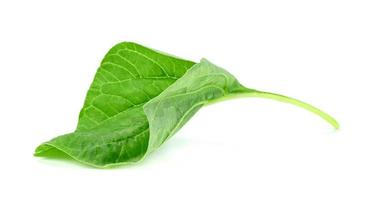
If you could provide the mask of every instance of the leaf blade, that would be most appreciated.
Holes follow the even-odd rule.
[[[302,107],[318,115],[338,128],[338,123],[331,116],[308,104],[292,98],[281,95],[249,89],[240,84],[236,78],[228,72],[204,59],[199,63],[195,63],[129,42],[124,42],[115,46],[107,53],[100,66],[88,91],[84,105],[80,112],[78,126],[73,133],[62,135],[42,144],[36,148],[35,155],[39,156],[48,157],[50,152],[56,152],[63,153],[82,163],[96,167],[103,168],[138,162],[161,145],[178,131],[204,105],[236,97],[263,97],[282,101]]]
[[[168,55],[131,42],[125,42],[116,45],[107,53],[101,64],[88,91],[86,99],[79,115],[79,121],[75,132],[60,136],[50,141],[41,144],[35,151],[35,156],[47,156],[47,151],[56,149],[83,163],[99,167],[106,167],[117,163],[135,161],[141,159],[146,152],[149,132],[147,119],[143,111],[142,106],[151,99],[158,95],[181,76],[194,64],[193,62],[174,57]]]

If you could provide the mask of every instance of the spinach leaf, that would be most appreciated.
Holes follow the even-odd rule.
[[[45,157],[57,154],[63,154],[85,164],[102,168],[131,163],[139,161],[161,145],[174,134],[204,105],[227,99],[239,97],[261,97],[273,99],[297,105],[315,113],[329,122],[337,129],[339,124],[329,115],[310,105],[295,99],[281,95],[249,89],[243,86],[228,72],[203,59],[198,64],[153,50],[131,42],[123,42],[113,47],[104,58],[89,89],[84,105],[80,112],[78,125],[73,133],[62,135],[42,144],[36,148],[35,155]]]

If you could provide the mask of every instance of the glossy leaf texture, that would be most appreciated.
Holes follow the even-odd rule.
[[[337,128],[338,124],[333,118],[313,106],[292,98],[272,93],[262,92],[242,86],[233,75],[203,58],[199,64],[153,50],[131,42],[124,42],[113,47],[104,58],[89,89],[84,105],[80,112],[78,125],[73,133],[62,135],[42,144],[36,148],[35,155],[45,157],[61,154],[66,155],[85,164],[102,168],[137,162],[156,149],[179,130],[201,107],[209,103],[237,97],[261,97],[274,99],[297,105],[315,113],[329,122]]]
[[[86,164],[98,167],[104,167],[120,163],[136,162],[144,156],[147,150],[149,138],[149,124],[143,109],[143,105],[158,95],[178,79],[185,74],[188,69],[194,65],[193,62],[181,59],[153,50],[131,42],[124,42],[115,46],[107,53],[102,62],[88,91],[84,105],[80,112],[78,125],[76,130],[72,133],[60,136],[50,141],[44,143],[37,148],[35,154],[37,156],[48,156],[57,153],[63,153],[77,160]]]

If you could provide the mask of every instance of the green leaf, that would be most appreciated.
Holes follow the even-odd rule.
[[[174,134],[204,105],[227,99],[239,97],[260,97],[269,98],[297,105],[317,114],[338,128],[338,124],[332,117],[312,106],[298,100],[277,94],[258,91],[244,87],[228,72],[203,59],[197,64],[129,42],[125,42],[117,45],[110,50],[104,58],[89,90],[83,107],[80,112],[78,125],[75,132],[57,137],[40,145],[36,150],[35,155],[46,157],[59,154],[65,154],[76,160],[85,164],[97,167],[107,167],[131,163],[139,161],[161,145]]]

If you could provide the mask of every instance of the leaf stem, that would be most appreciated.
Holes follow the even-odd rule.
[[[265,98],[275,100],[286,103],[292,104],[298,106],[315,114],[322,118],[330,124],[336,129],[339,129],[339,124],[333,117],[319,109],[309,104],[294,98],[274,93],[259,91],[255,90],[251,90],[249,93],[248,91],[237,93],[233,93],[221,98],[210,101],[205,104],[207,105],[211,104],[225,100],[230,99],[245,97],[254,97]]]

